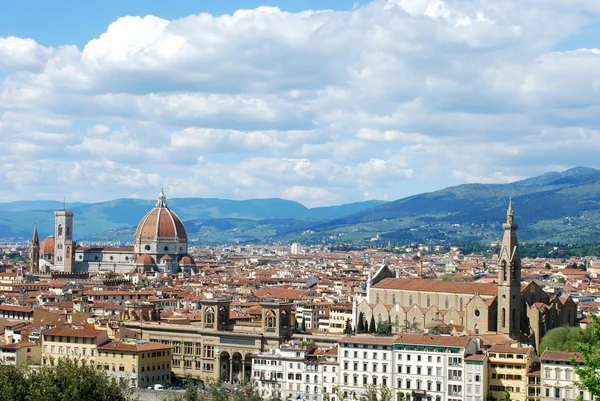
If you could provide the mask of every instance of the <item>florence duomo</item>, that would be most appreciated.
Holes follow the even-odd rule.
[[[185,270],[189,271],[196,268],[193,258],[188,253],[188,240],[185,228],[179,217],[168,206],[164,190],[161,188],[155,208],[149,211],[139,223],[133,239],[134,248],[87,247],[77,246],[73,239],[75,214],[67,209],[55,211],[55,234],[39,242],[36,226],[34,231],[31,249],[32,262],[31,271],[45,273],[52,271],[58,271],[67,273],[108,271],[120,273],[135,273],[143,275],[173,274]]]

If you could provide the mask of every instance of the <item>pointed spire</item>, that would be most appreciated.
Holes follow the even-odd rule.
[[[38,225],[34,224],[34,228],[32,240],[32,245],[39,245],[39,240],[37,226]]]
[[[158,201],[156,207],[163,208],[167,208],[166,197],[164,193],[164,188],[162,185],[161,188],[160,193],[158,197]]]
[[[507,216],[514,216],[514,212],[513,208],[512,197],[510,197],[508,210],[507,211]]]

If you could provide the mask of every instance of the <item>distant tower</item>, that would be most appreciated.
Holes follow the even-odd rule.
[[[73,272],[74,256],[73,251],[73,212],[63,209],[64,210],[55,211],[55,246],[54,265],[57,270],[68,272]]]
[[[30,250],[30,274],[35,275],[39,274],[40,249],[39,237],[38,236],[37,226],[34,226],[34,230]]]
[[[498,276],[498,320],[497,329],[498,333],[506,334],[516,339],[520,339],[521,323],[521,261],[516,232],[518,225],[514,223],[514,214],[512,200],[511,198],[507,213],[507,222],[503,224],[504,234],[498,261],[499,265]]]

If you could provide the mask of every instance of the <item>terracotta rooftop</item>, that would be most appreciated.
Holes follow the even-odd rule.
[[[96,348],[100,351],[113,351],[136,352],[141,352],[172,349],[171,346],[153,342],[140,342],[135,340],[133,341],[111,341]]]
[[[102,330],[90,329],[85,329],[63,328],[52,328],[42,333],[45,335],[49,335],[70,337],[89,338],[95,338],[102,334],[107,332]]]
[[[448,281],[424,279],[407,279],[387,278],[373,286],[372,288],[393,289],[419,291],[426,292],[450,293],[473,294],[478,293],[485,295],[496,296],[498,287],[497,284],[491,283],[452,282]]]

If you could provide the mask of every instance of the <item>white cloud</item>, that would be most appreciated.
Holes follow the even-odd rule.
[[[204,13],[170,21],[154,16],[120,18],[80,50],[68,43],[56,48],[45,47],[28,38],[0,37],[0,147],[0,179],[5,183],[0,198],[13,198],[17,188],[22,197],[80,198],[85,200],[132,195],[152,197],[161,183],[175,196],[216,196],[242,198],[283,195],[313,205],[387,197],[399,197],[436,185],[465,182],[504,182],[550,170],[553,166],[598,165],[600,94],[600,50],[587,48],[557,49],[592,23],[598,24],[599,2],[592,0],[563,1],[511,0],[500,2],[448,0],[377,0],[346,12],[324,11],[286,12],[270,7],[238,11],[230,15],[214,16]]]

